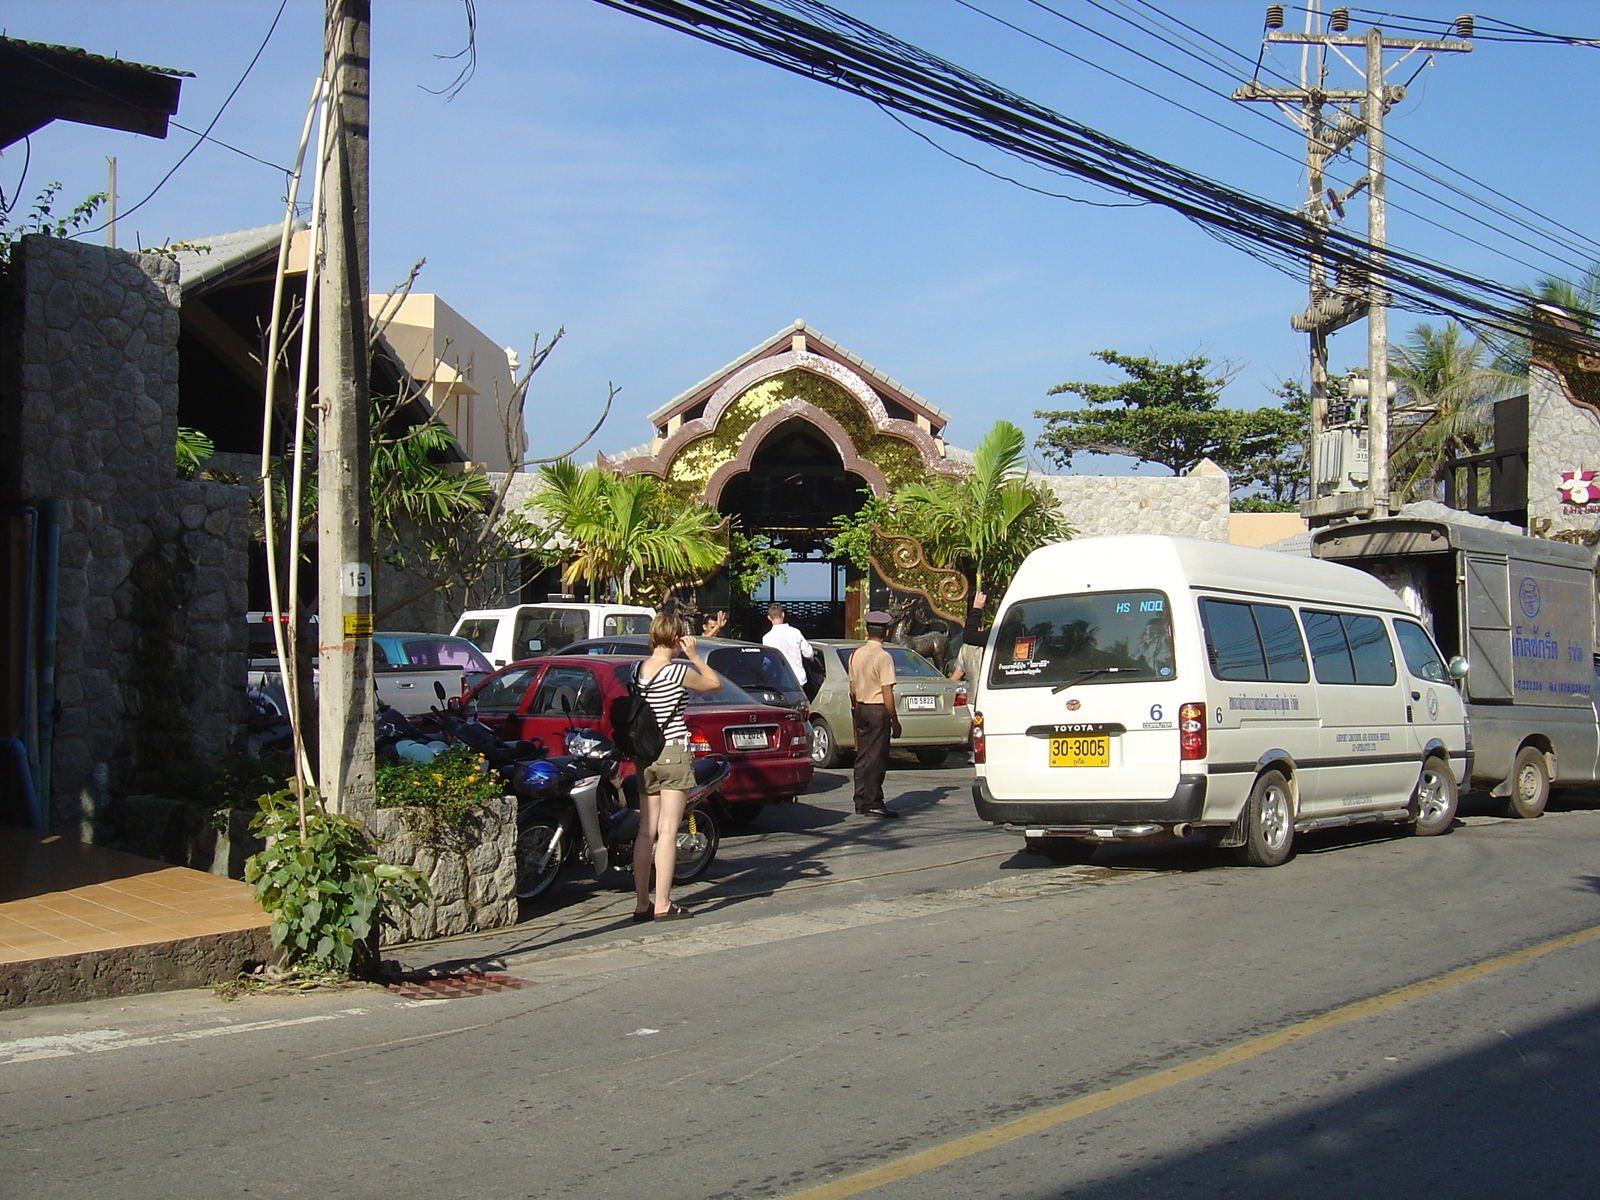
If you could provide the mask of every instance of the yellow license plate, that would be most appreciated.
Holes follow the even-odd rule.
[[[1109,767],[1109,736],[1065,736],[1050,738],[1049,743],[1049,767]]]

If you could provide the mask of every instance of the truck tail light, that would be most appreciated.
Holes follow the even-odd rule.
[[[958,684],[953,701],[953,707],[966,707],[969,703],[969,693],[967,687]]]
[[[973,715],[972,738],[972,754],[974,764],[984,764],[986,760],[986,739],[984,729],[984,719],[981,713],[975,711]]]
[[[1207,753],[1207,741],[1204,705],[1200,703],[1184,703],[1179,708],[1180,760],[1197,760],[1205,758]]]
[[[712,747],[710,742],[703,733],[695,732],[691,735],[690,747],[694,756],[708,755],[712,753]]]

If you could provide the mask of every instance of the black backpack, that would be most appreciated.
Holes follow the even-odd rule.
[[[612,740],[617,750],[627,757],[644,762],[655,762],[665,747],[665,738],[639,682],[639,671],[641,664],[637,664],[627,678],[627,692],[613,701],[611,707]]]

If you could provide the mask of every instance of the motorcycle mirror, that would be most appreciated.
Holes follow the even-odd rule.
[[[436,696],[442,702],[447,702],[447,693],[441,681],[435,679],[433,685]]]
[[[560,697],[561,707],[564,715],[570,716],[572,712],[571,698],[564,694]]]

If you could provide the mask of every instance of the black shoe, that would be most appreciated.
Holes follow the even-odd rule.
[[[860,815],[873,817],[881,819],[895,819],[899,818],[900,814],[894,810],[890,810],[885,806],[880,805],[869,809],[861,810]]]

